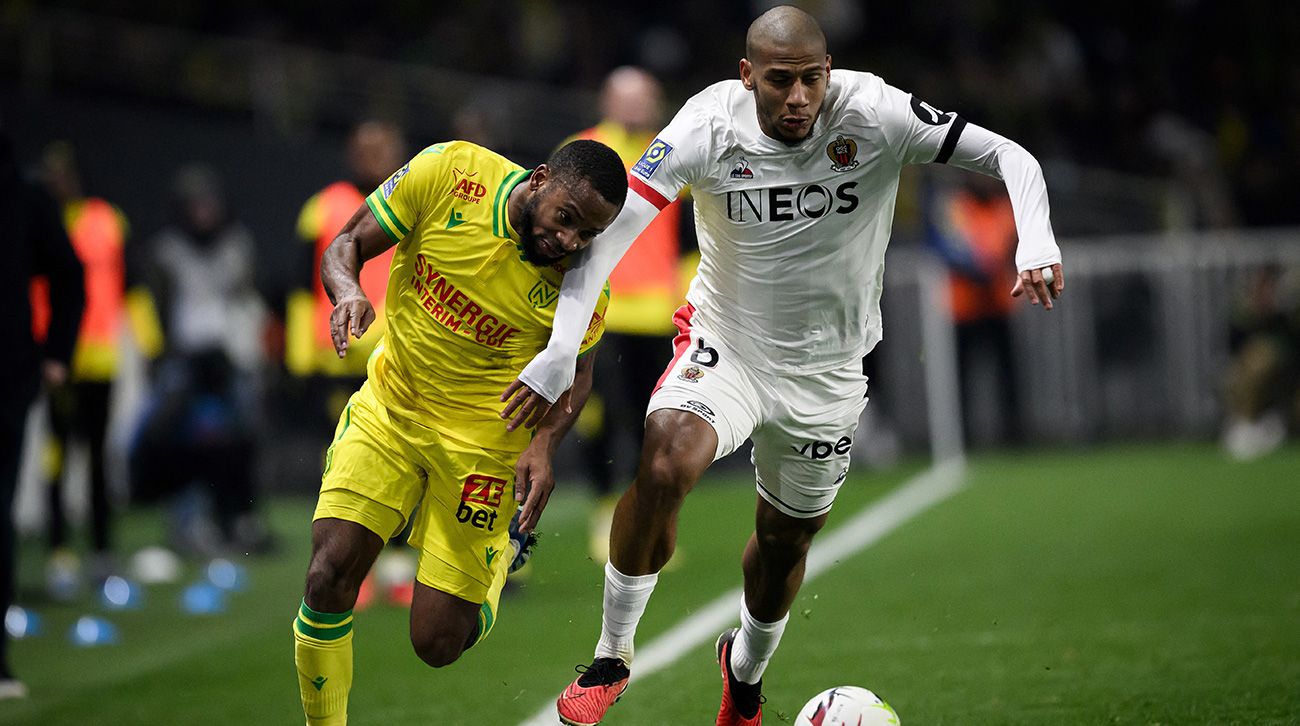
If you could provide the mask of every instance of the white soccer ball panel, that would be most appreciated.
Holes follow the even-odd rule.
[[[900,726],[900,719],[890,706],[869,690],[855,686],[841,686],[826,690],[809,700],[796,719],[795,726]]]

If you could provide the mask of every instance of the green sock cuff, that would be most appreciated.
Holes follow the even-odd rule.
[[[330,626],[326,628],[318,628],[304,621],[302,615],[294,620],[295,631],[301,635],[323,641],[333,641],[341,639],[350,634],[352,630],[352,621],[340,626]]]
[[[301,604],[299,613],[301,617],[323,625],[336,625],[346,620],[352,616],[353,611],[350,609],[342,613],[322,613],[314,610],[307,605],[304,598]]]

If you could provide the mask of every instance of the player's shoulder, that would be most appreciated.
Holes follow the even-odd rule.
[[[827,89],[827,103],[834,109],[843,112],[856,111],[862,113],[872,114],[879,106],[888,86],[882,78],[872,73],[845,69],[832,69]]]
[[[432,184],[436,186],[442,181],[455,183],[468,172],[481,179],[507,175],[521,167],[495,151],[468,141],[455,140],[429,145],[419,152],[390,178],[388,184],[394,184],[405,175],[421,180],[420,184]],[[480,177],[480,172],[488,172]]]
[[[878,75],[868,72],[839,69],[832,69],[826,102],[830,115],[838,121],[849,123],[859,122],[867,126],[877,126],[900,120],[905,114],[900,113],[911,103],[911,95],[891,85]]]

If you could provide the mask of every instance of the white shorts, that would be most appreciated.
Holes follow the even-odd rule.
[[[796,518],[812,518],[828,512],[848,472],[854,433],[867,399],[867,379],[858,361],[839,369],[811,375],[769,373],[735,356],[718,337],[690,322],[694,309],[689,305],[679,309],[674,318],[680,333],[674,340],[675,354],[652,396],[646,415],[665,408],[692,412],[711,425],[719,437],[715,460],[735,451],[746,439],[753,439],[752,455],[758,493],[781,512]]]

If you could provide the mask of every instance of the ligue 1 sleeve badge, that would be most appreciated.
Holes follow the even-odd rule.
[[[857,167],[859,163],[856,159],[858,148],[856,142],[851,138],[846,138],[842,135],[837,135],[836,139],[828,144],[826,151],[832,163],[831,169],[836,172],[844,172],[849,171]]]

